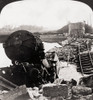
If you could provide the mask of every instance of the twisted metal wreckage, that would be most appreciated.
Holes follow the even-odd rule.
[[[11,34],[8,38],[3,45],[5,50],[6,55],[11,59],[12,63],[13,64],[9,67],[5,68],[1,68],[0,73],[0,75],[7,79],[15,84],[20,85],[26,84],[27,87],[33,87],[37,86],[37,87],[43,84],[50,82],[54,82],[54,79],[57,78],[56,70],[56,66],[53,64],[57,63],[55,61],[51,60],[51,67],[49,66],[46,58],[45,57],[44,49],[42,41],[36,36],[35,36],[30,32],[24,30],[20,30]],[[5,71],[5,74],[2,72]],[[54,56],[53,54],[52,56]],[[53,66],[54,65],[54,68]]]

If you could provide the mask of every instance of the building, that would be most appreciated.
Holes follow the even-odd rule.
[[[85,33],[85,23],[83,22],[79,22],[77,23],[69,23],[69,35],[74,38],[83,38],[83,36]]]

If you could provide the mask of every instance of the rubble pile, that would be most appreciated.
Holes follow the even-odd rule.
[[[5,92],[7,93],[4,92],[3,94],[3,91],[1,95],[0,93],[0,100],[27,100],[25,99],[29,98],[29,95],[27,94],[27,90],[25,85],[24,85],[17,87],[12,90]],[[24,99],[22,98],[25,97]],[[26,94],[26,98],[25,96]],[[28,95],[28,96],[27,97],[27,95]],[[19,98],[20,98],[21,99],[19,99]]]
[[[92,40],[91,39],[87,39],[79,38],[77,39],[72,42],[68,42],[63,46],[61,43],[62,47],[55,47],[51,49],[47,52],[46,51],[46,56],[48,56],[48,53],[53,52],[55,51],[58,55],[60,61],[61,60],[68,61],[68,57],[69,55],[69,60],[70,62],[74,62],[75,58],[76,55],[77,57],[78,51],[78,47],[79,45],[83,46],[83,45],[87,46],[86,43],[87,45],[88,43],[88,47],[90,51],[91,49]],[[68,40],[67,39],[67,41],[68,41]],[[84,48],[83,49],[84,51]]]
[[[30,88],[32,87],[28,88],[24,85],[20,86],[18,86],[15,88],[11,90],[7,90],[6,92],[2,92],[4,91],[3,89],[1,93],[0,91],[0,100],[93,100],[93,87],[87,86],[85,86],[85,82],[83,81],[82,83],[80,78],[80,82],[78,86],[76,82],[76,81],[72,79],[71,81],[66,81],[62,79],[56,79],[54,83],[50,83],[42,85],[40,88],[36,87]],[[91,80],[91,86],[93,85],[93,83],[92,85],[93,80]],[[82,78],[84,78],[83,76]]]
[[[72,89],[72,99],[75,100],[93,100],[93,96],[92,89],[88,87],[78,86],[74,86]]]
[[[75,61],[75,55],[77,55],[78,51],[77,49],[78,45],[83,45],[83,43],[86,47],[86,43],[89,47],[89,49],[91,49],[91,45],[88,40],[78,39],[73,42],[69,42],[62,47],[57,48],[57,47],[54,48],[50,50],[44,54],[44,50],[42,42],[37,39],[27,31],[18,31],[18,33],[15,32],[13,38],[12,35],[10,37],[8,42],[8,39],[4,45],[5,50],[12,62],[13,66],[10,67],[14,69],[14,73],[8,72],[11,73],[12,82],[8,81],[8,78],[7,80],[2,77],[0,79],[0,100],[93,100],[93,75],[92,75],[85,77],[83,76],[80,80],[78,85],[76,79],[71,79],[71,81],[69,76],[69,81],[66,80],[66,75],[65,75],[64,79],[59,79],[58,72],[57,73],[58,69],[55,67],[59,67],[59,66],[56,64],[62,60],[65,61],[73,62],[74,59]],[[50,69],[46,67],[45,69],[46,62],[45,64],[44,61],[45,57],[49,61]],[[15,85],[13,81],[16,80],[17,81],[18,79],[23,82],[25,82],[20,85]],[[67,70],[72,73],[71,74],[77,70],[71,70],[71,71],[65,68],[65,66],[64,65],[65,70]],[[22,33],[26,32],[25,35],[23,35],[19,32],[23,32]],[[22,78],[24,77],[20,75],[25,75],[24,80]],[[58,58],[57,60],[56,53],[58,54]],[[25,36],[27,36],[27,38],[25,41]],[[34,40],[35,46],[33,43]],[[34,39],[32,42],[32,38]],[[13,51],[15,52],[11,52],[11,50]],[[18,72],[20,73],[22,74],[18,74]],[[79,74],[75,75],[78,76]],[[61,67],[60,66],[59,71]],[[68,73],[63,73],[66,74],[67,74]],[[11,48],[12,45],[12,50]],[[16,52],[17,49],[17,54]],[[2,69],[1,72],[3,71]],[[21,42],[20,40],[21,38]],[[15,49],[14,47],[15,45]],[[18,67],[18,71],[17,69]],[[14,80],[13,78],[14,76]]]

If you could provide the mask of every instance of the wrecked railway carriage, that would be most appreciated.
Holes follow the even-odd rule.
[[[44,49],[42,41],[37,37],[32,34],[32,33],[25,30],[18,30],[20,31],[13,32],[7,39],[3,45],[3,46],[5,50],[5,52],[9,59],[11,59],[12,64],[11,66],[6,68],[2,68],[0,71],[0,75],[11,82],[20,86],[21,85],[26,84],[27,87],[41,86],[40,85],[49,82],[47,81],[52,81],[50,79],[50,77],[54,74],[50,75],[52,73],[48,73],[45,69],[44,71],[45,68],[43,67],[45,67],[43,63],[42,62],[43,59],[45,59]],[[51,70],[50,72],[54,70],[49,69]],[[5,70],[5,74],[3,73]]]

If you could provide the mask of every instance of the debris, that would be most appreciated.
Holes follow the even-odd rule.
[[[93,100],[93,94],[84,96],[79,95],[77,96],[73,95],[72,99],[70,100]]]
[[[32,88],[27,88],[28,93],[31,99],[33,100],[37,99],[42,95],[39,93],[39,89],[36,87]]]
[[[13,100],[22,95],[27,94],[27,90],[25,85],[21,85],[23,86],[20,86],[6,93],[2,94],[2,96],[0,96],[0,99],[3,100]]]
[[[43,85],[43,96],[48,97],[53,97],[51,98],[61,96],[64,98],[67,98],[68,96],[68,86],[65,84],[55,85],[57,84],[45,84],[47,85]]]
[[[88,87],[93,88],[93,75],[87,75],[89,76],[84,76],[80,78],[79,85],[80,85]]]
[[[88,87],[80,86],[73,86],[72,89],[72,94],[76,95],[80,95],[80,94],[84,96],[84,95],[88,95],[92,94],[92,89]]]

